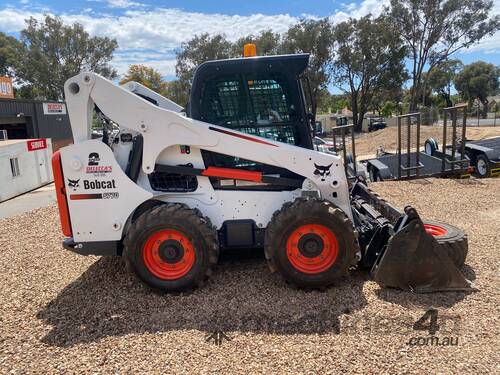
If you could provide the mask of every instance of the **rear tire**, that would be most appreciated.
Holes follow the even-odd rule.
[[[478,177],[483,178],[491,177],[490,176],[491,170],[489,161],[486,155],[478,155],[476,158],[474,167],[475,173]]]
[[[151,208],[142,213],[131,225],[125,237],[123,256],[128,268],[133,270],[140,279],[151,287],[159,290],[180,292],[201,286],[211,274],[213,266],[218,262],[218,247],[216,231],[212,226],[209,219],[202,216],[199,210],[189,208],[182,204],[163,204]]]
[[[424,148],[425,154],[432,156],[435,154],[438,149],[438,145],[436,140],[432,138],[430,138],[425,141]]]
[[[458,268],[462,267],[464,265],[468,251],[468,242],[467,237],[463,231],[456,227],[449,224],[438,221],[424,220],[424,226],[427,232],[435,238],[439,246],[440,251],[446,252],[449,257]]]
[[[341,210],[329,202],[316,199],[309,199],[299,198],[292,203],[286,203],[281,210],[275,212],[266,230],[265,237],[265,254],[272,272],[279,272],[286,281],[300,288],[309,289],[323,289],[335,282],[340,277],[348,274],[350,267],[356,264],[356,255],[359,251],[356,235],[351,222]]]

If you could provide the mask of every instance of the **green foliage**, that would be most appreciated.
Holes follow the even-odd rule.
[[[451,89],[452,83],[458,71],[462,69],[463,65],[461,61],[456,59],[452,60],[446,60],[436,65],[434,69],[425,75],[425,86],[437,93],[444,99],[447,107],[451,107],[453,104],[451,100]]]
[[[317,99],[312,101],[311,106],[312,112],[315,116],[318,97],[321,91],[326,89],[329,81],[329,77],[332,55],[333,31],[328,19],[323,19],[319,20],[303,20],[291,27],[285,35],[282,43],[281,50],[284,53],[310,53],[309,65],[307,69],[306,74],[309,80],[313,97]]]
[[[213,36],[211,36],[207,33],[197,36],[187,42],[182,44],[181,49],[176,58],[176,74],[179,79],[182,89],[188,92],[192,82],[196,68],[203,62],[211,60],[224,59],[232,57],[233,49],[231,42],[228,41],[224,35],[220,34]]]
[[[12,37],[0,32],[0,76],[12,75],[12,66],[15,61],[16,53],[20,46],[19,42],[16,38]]]
[[[163,80],[161,73],[153,68],[142,65],[130,65],[122,80],[121,78],[120,85],[130,81],[138,82],[145,86],[179,104],[185,106],[188,101],[188,94],[179,80],[169,81]]]
[[[120,81],[120,86],[130,81],[138,82],[147,87],[158,93],[162,94],[165,90],[165,83],[162,78],[161,73],[152,68],[142,65],[134,64],[129,66],[128,70]]]
[[[483,105],[483,116],[486,116],[488,101],[487,97],[498,94],[499,89],[500,67],[481,61],[479,61],[465,66],[461,72],[456,75],[454,82],[455,87],[462,97],[470,102],[471,102],[475,99],[479,100]]]
[[[179,80],[165,82],[165,89],[164,96],[175,102],[180,105],[186,107],[189,100],[189,91],[186,90]]]
[[[104,37],[90,37],[81,24],[75,23],[70,26],[66,26],[59,17],[46,16],[42,23],[33,18],[27,20],[27,27],[21,31],[21,38],[22,46],[18,49],[16,59],[13,66],[17,83],[26,86],[24,90],[27,96],[31,87],[31,97],[56,100],[64,98],[63,87],[66,80],[82,71],[93,71],[111,79],[117,76],[116,72],[109,64],[114,52],[118,45],[115,40]]]
[[[410,109],[415,111],[419,99],[422,95],[424,67],[428,67],[428,73],[432,71],[437,65],[447,60],[449,56],[461,49],[469,47],[480,41],[485,36],[494,34],[500,27],[500,14],[488,18],[493,2],[488,0],[391,0],[390,8],[386,8],[386,12],[393,25],[398,25],[394,30],[403,40],[412,61],[412,88],[410,102]]]
[[[390,101],[386,101],[380,109],[379,113],[383,116],[386,117],[390,117],[393,115],[398,113],[399,111],[398,103],[396,102]]]
[[[338,24],[335,28],[334,35],[336,56],[333,65],[332,75],[334,83],[350,94],[351,107],[353,112],[353,121],[357,132],[361,130],[363,117],[371,106],[375,95],[383,91],[387,93],[393,91],[399,91],[407,76],[403,62],[406,52],[392,26],[385,17],[373,19],[369,16],[358,19],[352,19]],[[343,85],[348,84],[348,89]]]
[[[280,53],[281,39],[280,34],[272,32],[271,30],[267,30],[256,36],[252,35],[244,37],[239,39],[233,44],[231,54],[232,57],[242,57],[243,53],[243,46],[248,43],[252,43],[256,45],[257,54],[261,56],[268,55],[276,55]]]
[[[318,97],[318,113],[325,114],[331,113],[335,113],[344,108],[349,106],[349,98],[345,95],[333,95],[329,93],[327,89],[323,89],[320,93]]]

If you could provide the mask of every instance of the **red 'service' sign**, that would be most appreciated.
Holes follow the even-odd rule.
[[[29,140],[27,141],[27,145],[28,151],[34,151],[47,148],[47,143],[46,139],[32,139],[34,140]]]

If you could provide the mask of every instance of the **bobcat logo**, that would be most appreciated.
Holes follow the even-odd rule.
[[[76,191],[76,190],[79,186],[79,183],[80,179],[76,180],[72,180],[68,178],[68,186],[72,188]]]
[[[321,177],[321,181],[325,181],[326,180],[325,176],[330,176],[330,167],[331,167],[333,163],[327,166],[325,166],[317,165],[315,162],[314,164],[315,168],[314,175],[319,176]]]

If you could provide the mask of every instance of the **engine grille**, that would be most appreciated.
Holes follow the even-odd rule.
[[[152,189],[156,191],[169,192],[191,192],[196,190],[198,186],[197,176],[183,175],[179,174],[156,171],[148,176],[150,184]]]

